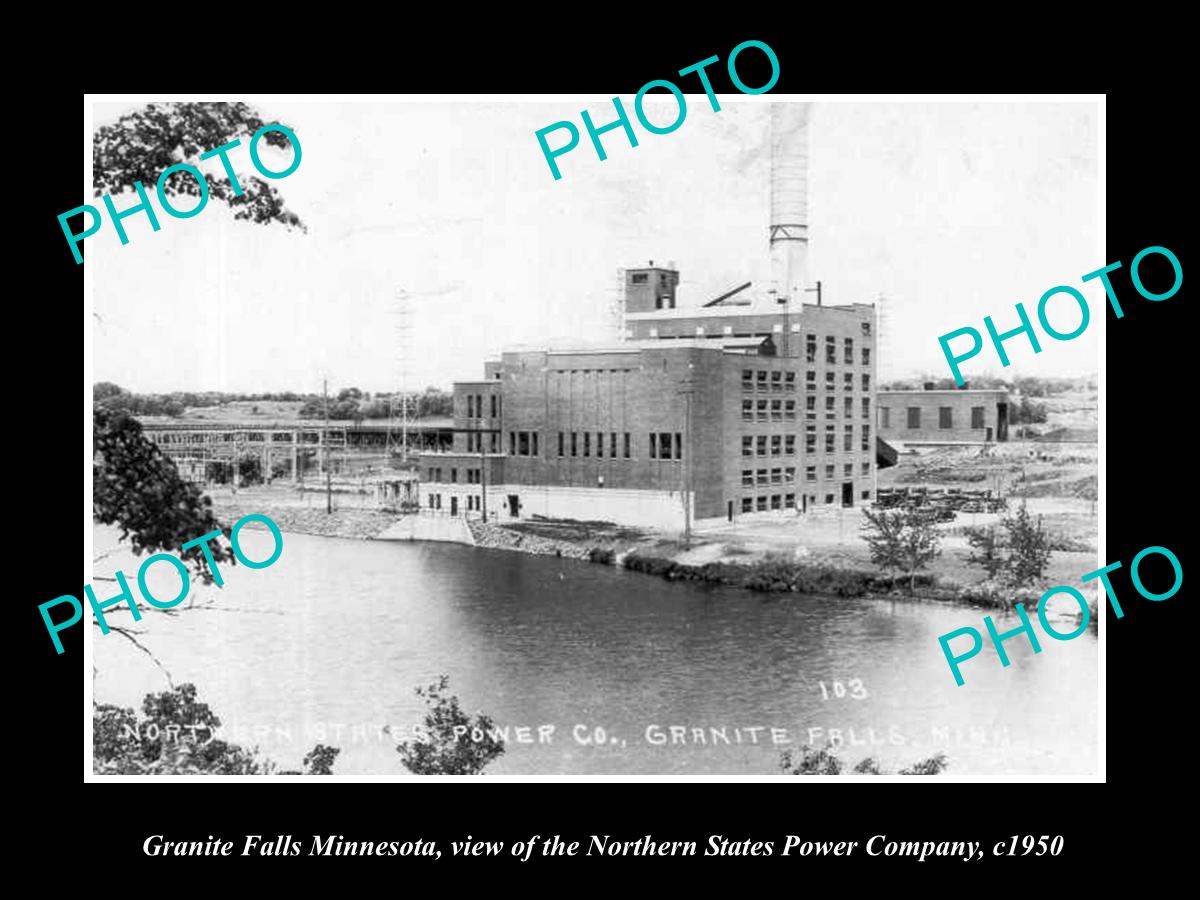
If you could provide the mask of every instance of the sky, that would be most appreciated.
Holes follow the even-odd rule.
[[[618,268],[673,261],[681,273],[679,307],[696,305],[766,272],[769,199],[768,97],[721,97],[716,113],[702,95],[689,95],[686,119],[671,135],[651,135],[634,122],[640,145],[631,147],[620,128],[603,136],[608,159],[599,161],[580,122],[585,107],[599,126],[615,117],[611,100],[312,102],[284,98],[252,103],[266,121],[283,121],[295,130],[304,154],[296,172],[273,183],[309,231],[239,222],[216,201],[190,220],[161,218],[157,233],[142,214],[123,220],[131,241],[121,246],[109,221],[85,245],[93,293],[94,378],[140,392],[220,390],[234,392],[315,391],[353,386],[375,392],[481,378],[483,361],[507,347],[566,345],[615,339]],[[880,379],[950,374],[936,337],[992,315],[1001,331],[1018,325],[1015,303],[1022,301],[1036,323],[1036,301],[1053,285],[1076,286],[1090,301],[1093,325],[1072,342],[1043,341],[1037,356],[1023,337],[1005,344],[1014,365],[1003,370],[990,348],[963,366],[964,375],[1091,375],[1097,371],[1103,288],[1080,277],[1104,265],[1098,192],[1099,114],[1096,103],[1026,102],[815,103],[809,124],[809,280],[821,279],[825,304],[883,301]],[[533,133],[559,120],[573,120],[583,133],[579,147],[557,159],[564,177],[554,181]],[[110,123],[139,103],[96,103],[92,127]],[[1059,331],[1072,331],[1079,316],[1067,303],[1049,315]],[[646,105],[650,121],[667,123],[677,114],[673,103]],[[239,172],[252,172],[244,143],[230,156]],[[407,341],[400,330],[400,291],[407,295]],[[114,200],[119,210],[137,202],[127,193]],[[286,151],[268,161],[278,170],[288,162]]]

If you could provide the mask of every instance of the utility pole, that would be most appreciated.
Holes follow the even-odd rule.
[[[324,410],[324,428],[322,437],[323,463],[325,469],[327,488],[327,514],[332,514],[331,479],[329,464],[328,439],[329,416],[327,378],[323,382]]]

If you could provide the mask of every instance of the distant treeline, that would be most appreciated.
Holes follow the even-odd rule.
[[[1019,394],[1023,397],[1046,397],[1072,390],[1097,389],[1096,378],[1046,378],[1023,376],[1010,380],[995,376],[978,376],[967,379],[970,389],[1000,389]],[[913,378],[890,381],[881,386],[883,390],[921,390],[929,383],[936,390],[948,390],[957,388],[954,379],[950,377],[935,377],[930,374]]]
[[[325,418],[325,399],[319,394],[289,392],[269,393],[173,392],[165,394],[141,394],[128,391],[113,383],[101,382],[93,386],[93,404],[126,411],[135,416],[180,416],[188,409],[224,406],[233,402],[300,402],[299,417],[304,418]],[[386,419],[393,415],[399,416],[402,408],[400,394],[372,394],[352,387],[344,389],[328,398],[328,416],[332,420]],[[421,393],[409,393],[409,414],[415,417],[448,417],[452,415],[452,394],[431,386]]]

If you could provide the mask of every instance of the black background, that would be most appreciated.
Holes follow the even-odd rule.
[[[806,889],[817,869],[845,891],[900,872],[939,879],[928,887],[954,890],[1035,868],[1038,886],[1127,863],[1154,866],[1183,850],[1171,800],[1190,776],[1192,686],[1182,667],[1193,638],[1184,619],[1189,585],[1165,603],[1138,598],[1128,579],[1128,561],[1148,544],[1169,546],[1190,572],[1181,505],[1191,490],[1194,450],[1186,301],[1188,264],[1183,229],[1192,178],[1184,165],[1183,108],[1158,55],[1172,55],[1158,44],[1141,46],[1141,60],[1120,62],[1109,46],[1117,37],[1024,30],[1009,42],[995,33],[985,48],[976,36],[905,38],[883,26],[873,33],[768,28],[724,22],[700,36],[625,18],[603,30],[565,24],[550,11],[547,36],[511,37],[520,28],[511,19],[493,40],[396,21],[365,46],[373,22],[358,22],[353,35],[330,32],[319,42],[281,39],[254,57],[220,42],[202,50],[205,66],[181,66],[167,54],[132,66],[88,67],[87,90],[206,94],[204,99],[241,98],[251,93],[328,91],[598,93],[630,100],[640,85],[715,54],[723,61],[709,70],[717,93],[733,92],[722,66],[730,48],[751,37],[774,47],[783,73],[773,92],[976,92],[1107,91],[1107,254],[1095,264],[1123,261],[1113,278],[1126,314],[1120,321],[1107,311],[1107,560],[1126,563],[1113,577],[1127,615],[1107,620],[1107,784],[956,784],[917,778],[904,785],[820,784],[799,777],[769,784],[585,784],[409,783],[397,785],[84,784],[82,627],[62,634],[67,653],[55,656],[36,604],[81,588],[77,489],[91,394],[79,334],[83,266],[76,267],[54,217],[88,199],[80,193],[82,89],[65,81],[47,89],[21,125],[41,178],[17,178],[27,195],[10,236],[10,267],[29,276],[13,295],[9,343],[33,402],[9,419],[10,434],[40,477],[30,498],[14,484],[10,507],[33,520],[12,523],[9,571],[20,573],[14,596],[23,651],[14,682],[25,706],[9,722],[9,747],[20,755],[17,814],[24,859],[84,859],[100,878],[99,862],[120,881],[150,884],[188,870],[214,886],[257,869],[278,885],[295,877],[328,876],[353,889],[352,878],[386,876],[402,890],[426,876],[483,876],[483,883],[459,882],[466,890],[521,889],[544,875],[567,891],[632,866],[671,887],[693,879],[735,879],[742,890]],[[790,832],[814,840],[866,840],[876,833],[903,840],[974,840],[987,847],[1014,834],[1064,835],[1066,849],[1057,859],[911,860],[856,857],[849,859],[744,858],[515,860],[324,858],[149,859],[140,851],[146,835],[198,841],[216,834],[239,845],[246,833],[295,836],[342,834],[349,840],[477,839],[515,841],[537,834],[584,841],[591,834],[704,842],[709,834],[777,841]],[[1185,288],[1169,300],[1154,304],[1136,295],[1127,273],[1134,254],[1151,244],[1172,248],[1185,268]],[[752,86],[766,81],[752,50],[738,60],[743,80]],[[765,866],[797,881],[754,882]],[[1163,589],[1150,564],[1143,572],[1148,586]],[[1006,279],[1005,271],[987,271],[979,279]],[[23,263],[28,249],[42,265]],[[961,871],[968,880],[939,881]],[[686,126],[669,139],[686,140]]]

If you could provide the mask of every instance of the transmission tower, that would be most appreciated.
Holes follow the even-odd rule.
[[[403,460],[407,458],[408,448],[408,435],[413,416],[411,390],[412,335],[411,302],[410,293],[401,287],[397,292],[392,306],[394,341],[396,353],[394,371],[395,382],[399,393],[393,395],[390,409],[388,437],[388,453],[399,452]]]

